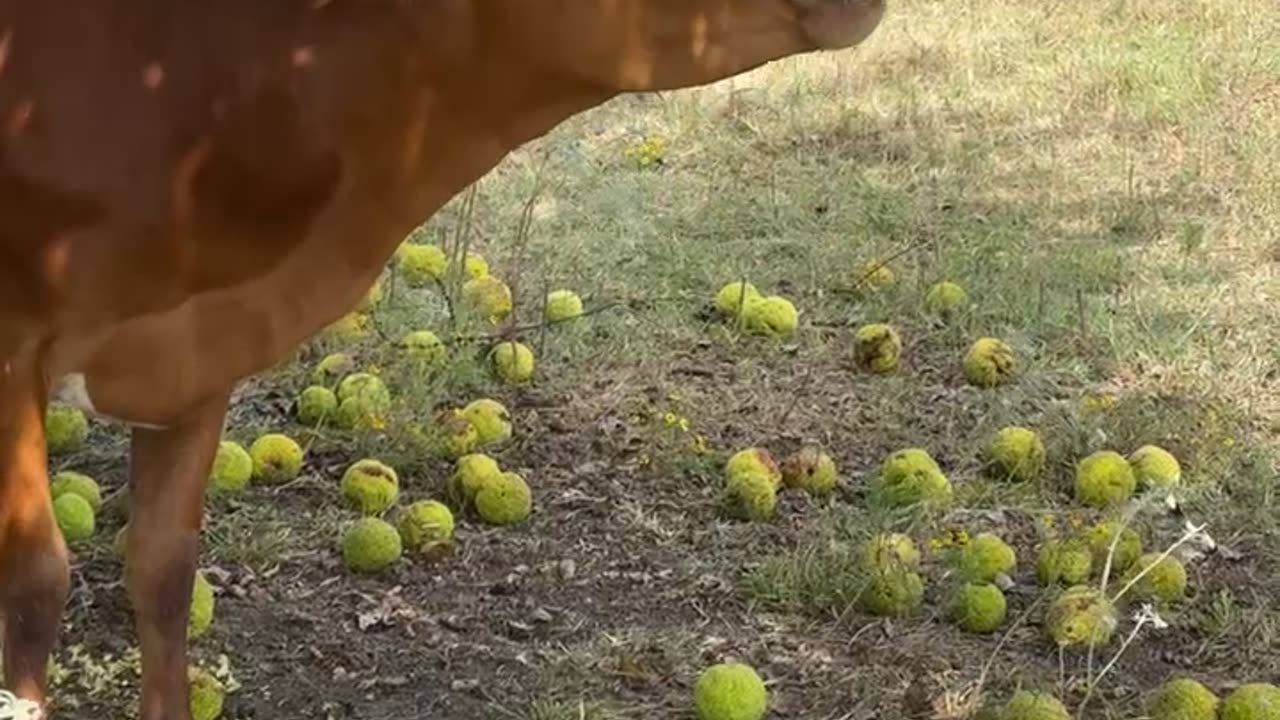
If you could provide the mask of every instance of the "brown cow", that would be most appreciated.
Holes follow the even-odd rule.
[[[52,395],[132,426],[126,577],[142,653],[142,720],[188,719],[185,634],[205,482],[234,384],[285,359],[300,343],[356,305],[407,233],[521,144],[619,93],[702,85],[792,54],[854,46],[874,31],[883,13],[883,0],[0,0],[0,615],[7,620],[3,640],[4,686],[37,705],[44,702],[46,660],[55,641],[68,585],[68,555],[51,516],[43,432],[45,405]]]

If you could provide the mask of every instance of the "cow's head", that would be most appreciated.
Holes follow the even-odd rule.
[[[878,26],[884,10],[885,0],[474,0],[483,28],[491,32],[490,48],[556,76],[577,78],[599,88],[617,91],[651,90],[693,86],[718,80],[786,56],[814,51],[847,48],[862,42]]]

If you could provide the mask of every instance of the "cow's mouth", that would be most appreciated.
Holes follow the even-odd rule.
[[[871,34],[878,25],[884,13],[885,0],[790,0],[798,9],[803,30],[813,44],[820,49],[833,50],[851,47],[861,42]]]

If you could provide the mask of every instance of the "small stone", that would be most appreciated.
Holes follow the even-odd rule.
[[[571,580],[576,574],[576,562],[572,559],[565,559],[561,560],[557,565],[557,571],[562,580]]]

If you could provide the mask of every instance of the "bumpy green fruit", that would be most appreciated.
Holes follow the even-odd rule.
[[[88,422],[86,416],[78,407],[56,402],[48,404],[45,421],[45,437],[47,450],[50,455],[61,455],[77,451],[84,445],[88,434]]]
[[[968,303],[967,292],[958,284],[948,281],[942,281],[931,286],[925,297],[925,308],[928,313],[946,318],[960,312]]]
[[[479,446],[480,431],[466,416],[461,409],[450,409],[439,414],[437,421],[440,433],[436,443],[436,452],[446,458],[454,460],[475,451]]]
[[[782,472],[772,455],[767,449],[756,447],[752,447],[737,451],[727,460],[723,471],[726,479],[732,479],[739,474],[750,473],[760,474],[769,478],[772,484],[777,488],[782,482]]]
[[[247,450],[237,442],[224,440],[219,443],[208,479],[208,489],[215,493],[233,494],[241,492],[248,486],[253,474],[254,462]]]
[[[514,472],[504,472],[497,478],[482,484],[475,496],[475,509],[481,520],[490,525],[509,525],[521,522],[529,516],[532,508],[532,498],[530,489],[524,479]]]
[[[443,250],[435,246],[404,243],[397,252],[397,270],[411,287],[421,287],[429,285],[444,277],[448,264],[447,258]]]
[[[215,597],[212,586],[208,581],[203,572],[199,570],[195,573],[187,628],[187,638],[196,639],[205,634],[212,623],[216,604]]]
[[[445,346],[436,334],[429,330],[420,330],[407,333],[400,341],[400,347],[404,355],[414,362],[421,368],[431,367],[443,360],[446,354]]]
[[[836,465],[830,455],[816,447],[807,446],[794,453],[785,460],[781,467],[781,478],[784,486],[803,490],[816,497],[827,496],[834,488],[838,478]]]
[[[485,275],[466,282],[462,289],[462,302],[481,317],[495,324],[510,314],[513,308],[513,301],[510,289],[504,282],[491,275]]]
[[[380,405],[374,400],[364,395],[355,395],[340,402],[332,417],[333,425],[337,429],[349,431],[377,431],[385,428],[387,420],[387,407]]]
[[[571,290],[561,289],[549,293],[546,299],[544,318],[549,322],[561,322],[580,317],[583,313],[583,304],[579,296]]]
[[[508,341],[495,345],[490,354],[490,360],[495,374],[499,380],[507,384],[520,384],[531,380],[535,367],[535,359],[531,350],[521,342]]]
[[[1092,554],[1088,546],[1082,542],[1074,540],[1051,540],[1042,547],[1037,560],[1037,580],[1045,586],[1057,584],[1072,586],[1085,582],[1090,575],[1092,568]]]
[[[285,483],[296,478],[302,469],[303,451],[296,441],[285,435],[277,433],[269,433],[259,437],[250,446],[249,453],[253,463],[253,480],[270,485]]]
[[[1187,574],[1183,563],[1173,555],[1161,557],[1162,553],[1149,553],[1142,556],[1132,564],[1126,577],[1126,584],[1141,573],[1146,572],[1128,592],[1139,600],[1152,601],[1160,605],[1169,605],[1181,601],[1185,596],[1187,585]]]
[[[1004,707],[1000,716],[1000,720],[1071,720],[1071,715],[1064,705],[1056,698],[1046,693],[1019,690],[1014,693]]]
[[[312,385],[303,390],[298,397],[296,405],[296,419],[303,425],[314,426],[319,424],[324,420],[333,418],[338,408],[338,401],[334,392],[325,387],[318,385]]]
[[[1202,684],[1192,678],[1176,678],[1165,682],[1151,700],[1147,714],[1151,720],[1216,720],[1219,698]]]
[[[944,507],[950,503],[952,496],[951,484],[934,460],[923,449],[911,448],[894,452],[887,457],[871,481],[870,496],[872,503],[880,507],[897,508],[919,505],[927,507]]]
[[[477,453],[462,455],[455,462],[455,469],[449,481],[449,488],[452,496],[459,505],[466,506],[471,504],[480,490],[488,484],[500,481],[502,472],[498,463],[488,455]]]
[[[990,388],[1003,384],[1011,378],[1016,368],[1015,354],[1007,344],[997,338],[983,337],[974,342],[963,361],[963,373],[967,382],[977,387]]]
[[[1017,481],[1029,481],[1035,479],[1043,470],[1046,459],[1046,450],[1040,437],[1036,432],[1023,427],[1011,426],[1000,429],[986,448],[984,453],[988,468],[996,478]]]
[[[921,555],[910,537],[899,533],[882,533],[871,537],[863,546],[861,561],[861,568],[868,573],[903,571],[915,572],[920,569]]]
[[[447,506],[437,501],[423,500],[412,503],[401,511],[397,518],[396,526],[401,537],[403,546],[410,551],[421,553],[450,542],[453,537],[455,521],[452,513]]]
[[[743,327],[749,333],[774,337],[783,337],[791,335],[798,327],[798,312],[793,304],[787,299],[777,296],[753,298],[744,308],[742,313]]]
[[[854,339],[854,356],[858,366],[876,373],[888,372],[897,367],[902,348],[901,339],[894,328],[886,324],[871,324],[860,327],[856,332]]]
[[[1136,481],[1130,466],[1124,457],[1114,451],[1104,450],[1093,453],[1081,460],[1077,465],[1075,479],[1075,496],[1078,501],[1093,508],[1105,508],[1122,504],[1131,498],[1136,488]]]
[[[771,517],[776,506],[776,496],[778,485],[769,475],[755,470],[744,470],[728,478],[725,488],[725,502],[730,515],[744,519],[763,521]]]
[[[56,474],[51,478],[50,493],[54,500],[66,493],[73,493],[81,496],[88,502],[95,513],[99,511],[103,503],[100,487],[94,479],[84,474],[72,471],[63,471]]]
[[[363,459],[354,463],[345,471],[340,483],[341,493],[346,504],[363,515],[379,515],[391,507],[399,497],[398,475],[392,467],[375,459]]]
[[[223,710],[225,694],[225,687],[214,675],[202,669],[191,666],[188,670],[189,696],[189,709],[192,720],[215,720],[221,716]]]
[[[506,442],[511,438],[512,426],[508,409],[501,403],[492,399],[484,398],[472,402],[462,409],[463,416],[475,427],[477,434],[477,446],[482,447],[488,447],[500,445]]]
[[[1013,549],[996,535],[989,533],[982,533],[975,536],[959,550],[957,561],[957,570],[961,578],[972,582],[983,583],[990,582],[1002,574],[1007,575],[1011,574],[1016,565],[1016,555]]]
[[[1248,683],[1238,687],[1224,697],[1218,709],[1218,720],[1280,720],[1280,688],[1272,684],[1260,683]]]
[[[896,275],[886,262],[874,259],[865,262],[860,268],[857,280],[858,287],[874,291],[893,285],[896,281]]]
[[[1093,569],[1099,571],[1105,566],[1108,554],[1111,553],[1111,544],[1119,534],[1111,560],[1111,567],[1114,572],[1125,572],[1142,554],[1142,541],[1138,533],[1130,527],[1123,526],[1119,520],[1109,520],[1098,523],[1086,532],[1085,537],[1093,557]]]
[[[464,272],[466,276],[472,279],[478,279],[489,275],[490,269],[488,264],[484,257],[477,253],[468,251],[465,255],[463,261]]]
[[[56,523],[67,542],[78,542],[88,539],[94,534],[96,521],[94,511],[90,503],[81,496],[74,493],[64,493],[53,502],[53,507]]]
[[[352,371],[355,366],[355,361],[348,353],[336,352],[325,356],[317,365],[312,373],[312,382],[320,386],[330,387],[346,374]]]
[[[903,570],[888,570],[888,571],[868,573],[867,584],[858,596],[858,606],[866,612],[879,616],[906,616],[918,610],[923,603],[924,584],[920,574]]]
[[[1146,445],[1133,452],[1128,459],[1134,474],[1138,487],[1145,489],[1167,489],[1181,484],[1181,468],[1176,458],[1165,449],[1152,445]]]
[[[337,387],[335,395],[339,403],[355,398],[359,398],[380,409],[389,407],[391,402],[391,395],[384,382],[376,375],[367,372],[351,373],[343,378]]]
[[[1046,615],[1045,628],[1050,638],[1061,646],[1091,645],[1102,646],[1109,642],[1118,624],[1116,609],[1106,596],[1096,589],[1085,586],[1075,586],[1065,590],[1054,599]]]
[[[751,667],[740,663],[721,663],[705,669],[700,675],[694,686],[694,708],[698,720],[760,720],[766,714],[769,700],[768,692],[762,680]]]
[[[360,573],[375,573],[390,567],[402,555],[403,547],[399,533],[391,524],[379,518],[373,517],[363,517],[352,524],[344,534],[342,545],[344,563],[349,570]]]
[[[723,315],[731,317],[737,316],[740,309],[744,309],[751,300],[763,298],[754,285],[739,281],[724,285],[717,293],[715,299],[715,308]]]
[[[965,583],[958,588],[949,608],[951,618],[960,628],[973,633],[989,633],[995,631],[1005,620],[1007,609],[1007,601],[1002,591],[996,586],[992,584]]]

